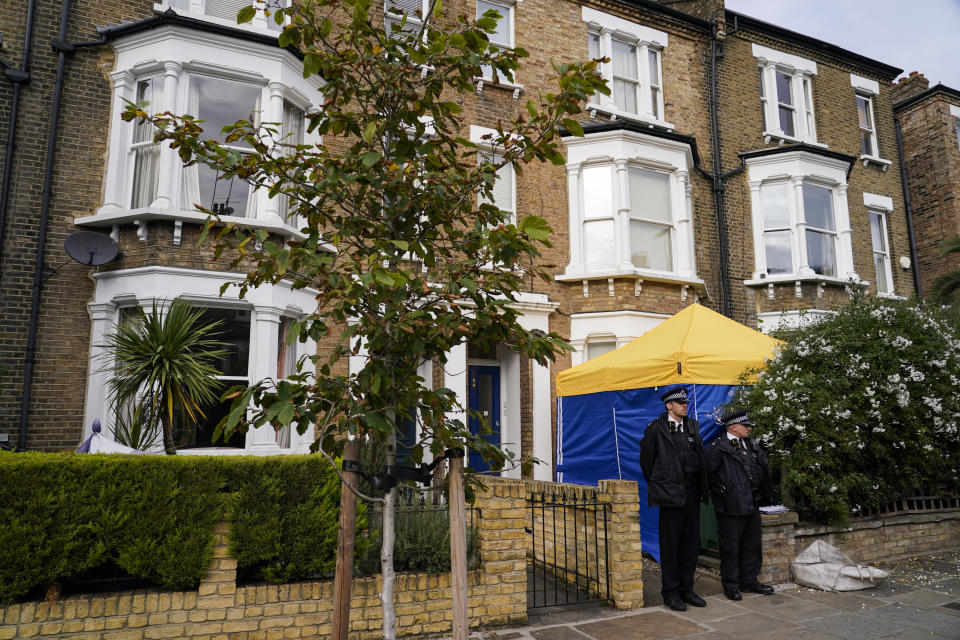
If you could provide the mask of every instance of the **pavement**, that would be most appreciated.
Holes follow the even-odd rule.
[[[759,640],[763,639],[846,640],[893,638],[900,640],[931,640],[960,639],[960,549],[935,554],[877,563],[891,574],[885,582],[872,588],[851,592],[827,592],[791,584],[775,585],[776,592],[769,596],[745,593],[742,602],[731,602],[724,597],[716,576],[708,570],[698,570],[695,588],[707,600],[707,607],[675,612],[663,606],[656,592],[659,586],[656,563],[645,565],[644,575],[648,601],[642,609],[626,612],[599,605],[532,610],[526,626],[474,632],[470,637],[480,640],[670,640]]]

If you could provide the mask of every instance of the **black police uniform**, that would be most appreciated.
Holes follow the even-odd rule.
[[[735,600],[741,589],[766,593],[772,589],[760,583],[758,578],[762,564],[762,545],[761,518],[758,507],[770,504],[772,492],[767,454],[749,437],[731,441],[724,432],[706,448],[705,455],[709,487],[717,516],[721,562],[721,579],[724,592]],[[738,424],[724,420],[729,424]]]
[[[648,425],[641,442],[640,462],[643,474],[648,486],[648,505],[659,507],[659,541],[661,561],[662,589],[664,600],[688,595],[692,590],[699,549],[700,502],[703,497],[704,475],[703,448],[699,425],[696,420],[685,418],[679,428],[672,430],[666,412]]]

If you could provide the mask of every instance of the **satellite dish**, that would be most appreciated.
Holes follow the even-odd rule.
[[[90,266],[99,266],[114,260],[118,254],[118,245],[113,239],[106,235],[100,233],[88,231],[77,231],[65,238],[64,247],[68,255],[77,262]]]

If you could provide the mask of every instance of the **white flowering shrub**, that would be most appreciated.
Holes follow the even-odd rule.
[[[817,323],[781,334],[786,344],[758,375],[754,385],[742,388],[733,405],[748,410],[756,423],[753,436],[769,450],[773,462],[786,470],[782,490],[795,498],[802,518],[844,524],[852,513],[902,497],[960,492],[960,433],[960,330],[946,309],[915,303],[881,300],[857,295],[847,307]]]

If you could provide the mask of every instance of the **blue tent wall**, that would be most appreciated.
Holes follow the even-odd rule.
[[[647,487],[639,465],[640,442],[647,425],[665,410],[660,398],[665,386],[619,391],[611,391],[559,398],[556,478],[558,482],[595,485],[602,479],[622,479],[638,481],[643,549],[659,561],[658,526],[658,508],[647,506]],[[737,387],[728,385],[682,385],[687,388],[690,399],[689,416],[699,421],[705,446],[720,432],[715,417],[717,408],[728,403]]]

